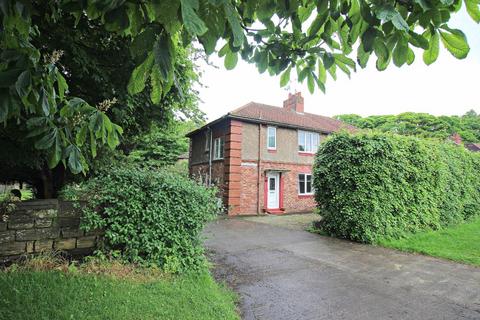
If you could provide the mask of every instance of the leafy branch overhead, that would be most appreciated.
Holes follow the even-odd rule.
[[[434,63],[438,57],[441,43],[455,58],[464,59],[470,50],[463,32],[448,25],[451,16],[464,5],[468,13],[475,22],[480,23],[480,0],[246,0],[172,0],[168,1],[86,0],[28,1],[0,0],[0,15],[2,22],[0,37],[1,54],[0,69],[0,122],[30,120],[29,129],[37,147],[46,150],[50,156],[50,166],[55,166],[62,160],[73,172],[86,171],[85,145],[89,146],[89,153],[95,156],[97,143],[115,147],[122,130],[110,121],[102,109],[90,106],[89,101],[80,101],[69,95],[66,72],[58,67],[62,54],[47,52],[36,40],[40,37],[38,25],[45,21],[54,22],[66,15],[73,16],[77,22],[84,19],[103,25],[106,31],[130,40],[130,53],[136,64],[127,87],[130,94],[135,95],[149,88],[151,101],[157,105],[173,87],[178,88],[181,74],[176,65],[179,50],[199,43],[208,56],[218,50],[218,56],[223,57],[226,69],[233,69],[240,58],[256,65],[260,73],[267,71],[272,75],[280,75],[282,87],[289,82],[291,72],[296,72],[299,81],[306,81],[311,92],[317,87],[324,91],[327,77],[335,78],[339,70],[348,75],[358,67],[365,68],[370,58],[375,59],[377,70],[384,70],[392,63],[398,67],[413,63],[418,50],[423,50],[423,59],[426,64]],[[75,34],[75,25],[71,24],[71,32]]]

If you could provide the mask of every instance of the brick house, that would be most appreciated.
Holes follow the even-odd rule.
[[[313,210],[315,206],[312,184],[312,166],[319,143],[329,134],[338,130],[353,128],[337,120],[304,112],[304,100],[300,93],[290,95],[283,104],[283,108],[251,102],[192,132],[187,135],[190,139],[189,166],[190,175],[208,185],[212,184],[219,186],[228,215],[246,215],[250,214],[307,212]]]

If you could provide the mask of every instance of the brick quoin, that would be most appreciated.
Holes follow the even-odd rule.
[[[224,192],[224,202],[227,207],[227,213],[230,215],[238,215],[241,211],[241,154],[242,132],[242,122],[235,120],[230,120],[228,131],[225,138],[226,143],[225,144],[225,182],[226,192]]]

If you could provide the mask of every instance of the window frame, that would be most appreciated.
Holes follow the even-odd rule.
[[[224,138],[222,137],[218,137],[213,139],[213,160],[220,160],[224,159]]]
[[[318,148],[320,144],[320,134],[317,132],[301,130],[298,130],[297,136],[298,150],[299,153],[314,154],[318,151]],[[301,144],[301,140],[303,140],[304,145]],[[302,146],[304,150],[301,150]],[[316,144],[313,143],[316,142]]]
[[[273,126],[268,126],[267,129],[267,149],[270,150],[276,150],[277,148],[277,138],[276,140],[277,132],[277,128]],[[273,147],[269,145],[270,141],[270,129],[273,129],[274,134],[273,135],[274,141],[274,145]]]
[[[314,195],[313,176],[311,173],[298,173],[297,177],[298,181],[298,195],[301,196],[310,196]],[[310,176],[310,192],[307,192],[307,180],[308,182],[307,176]],[[301,192],[301,182],[302,184],[300,177],[302,174],[304,177],[303,181],[304,193]]]

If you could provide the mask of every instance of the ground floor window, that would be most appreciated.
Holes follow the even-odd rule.
[[[313,193],[312,179],[312,175],[310,174],[305,174],[303,173],[298,175],[298,187],[299,185],[298,191],[299,195],[312,195]]]

